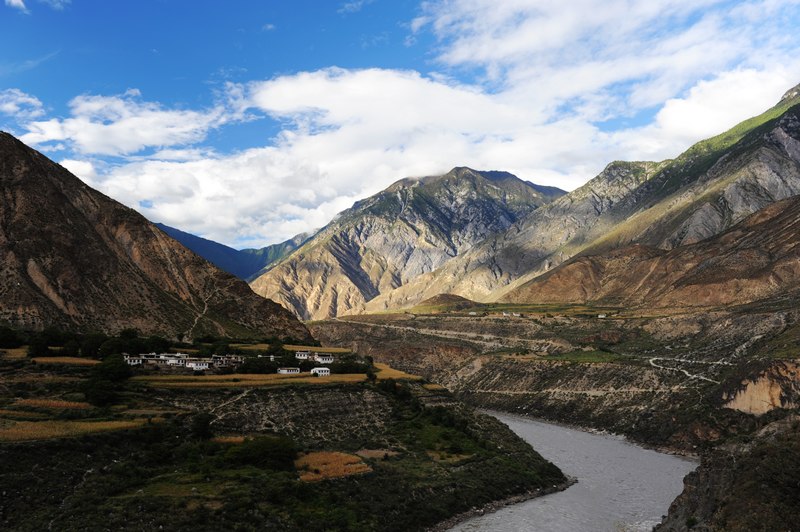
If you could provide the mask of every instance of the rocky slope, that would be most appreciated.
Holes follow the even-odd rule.
[[[254,279],[266,272],[272,265],[286,256],[299,247],[313,235],[308,233],[302,233],[286,241],[259,249],[250,248],[239,250],[224,245],[160,223],[155,223],[157,227],[192,251],[223,270],[247,281]]]
[[[494,233],[504,231],[516,221],[562,194],[561,190],[536,186],[503,172],[480,172],[465,168],[457,168],[444,175],[398,181],[381,193],[355,204],[290,256],[250,284],[257,293],[280,302],[305,319],[322,319],[361,309],[369,301],[443,265]]]
[[[792,415],[764,426],[748,441],[726,444],[704,458],[701,466],[684,479],[684,490],[671,506],[668,516],[655,530],[660,532],[673,531],[726,531],[735,532],[795,530],[800,519],[800,505],[796,504],[800,496],[800,485],[797,481],[800,469],[800,416]]]
[[[52,326],[70,330],[112,332],[131,327],[146,333],[188,338],[202,334],[229,335],[243,337],[286,336],[298,339],[310,339],[306,328],[283,308],[254,294],[245,283],[209,264],[158,229],[140,215],[87,186],[63,168],[5,133],[0,133],[0,280],[0,321],[17,328],[36,329]]]
[[[620,306],[649,308],[697,306],[701,307],[739,305],[770,298],[797,296],[800,291],[800,197],[796,196],[770,205],[721,234],[694,244],[681,246],[668,250],[638,245],[620,248],[605,254],[581,257],[574,259],[510,292],[502,300],[512,302],[606,303]]]
[[[800,108],[800,91],[792,90],[773,108],[717,137],[699,143],[674,160],[659,162],[611,163],[602,173],[582,187],[533,212],[503,233],[489,238],[466,253],[441,267],[371,301],[366,309],[373,311],[410,306],[439,293],[452,293],[480,301],[491,301],[578,254],[595,253],[635,243],[666,249],[696,242],[724,231],[747,216],[771,203],[800,193]]]

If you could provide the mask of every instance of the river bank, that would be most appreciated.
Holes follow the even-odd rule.
[[[487,412],[501,421],[538,450],[545,457],[560,467],[568,477],[578,479],[565,490],[533,498],[523,496],[519,502],[501,501],[462,516],[449,530],[440,526],[435,529],[462,532],[517,530],[576,531],[619,530],[638,531],[651,530],[667,512],[670,504],[683,488],[683,477],[698,466],[696,461],[648,449],[628,441],[623,437],[599,433],[497,412]],[[483,509],[484,515],[478,514]]]

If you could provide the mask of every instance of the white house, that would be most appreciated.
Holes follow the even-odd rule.
[[[320,363],[325,364],[329,364],[334,362],[334,358],[333,355],[324,353],[314,353],[314,360]]]
[[[316,375],[321,377],[324,376],[330,376],[331,372],[329,368],[323,367],[317,367],[311,369],[311,373],[312,375]]]
[[[137,355],[132,355],[126,354],[122,356],[127,364],[132,366],[136,365],[140,365],[143,363],[143,359],[141,356]]]
[[[279,368],[278,370],[278,374],[299,374],[300,372],[300,368],[292,367],[287,367],[283,368]]]
[[[186,360],[185,365],[186,368],[198,371],[203,370],[207,370],[210,364],[208,360],[204,359],[189,359],[191,360]]]
[[[297,351],[295,354],[295,358],[299,360],[307,360],[309,357],[309,352],[307,351]]]

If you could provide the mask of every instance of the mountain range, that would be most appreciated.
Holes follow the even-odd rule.
[[[250,284],[255,292],[281,303],[304,319],[322,319],[364,309],[367,303],[445,265],[491,235],[504,231],[532,212],[564,194],[560,189],[535,185],[505,172],[483,172],[461,167],[442,175],[400,180],[378,194],[359,202],[344,212],[307,242]]]
[[[717,236],[766,206],[800,193],[800,89],[794,87],[769,111],[743,122],[721,135],[699,142],[674,159],[657,162],[612,162],[597,176],[571,193],[531,184],[505,172],[486,172],[460,167],[444,175],[400,180],[381,192],[354,205],[251,282],[253,290],[280,303],[304,319],[323,319],[345,314],[406,309],[439,294],[453,294],[481,302],[539,300],[530,290],[534,279],[575,258],[622,249],[638,255],[645,249],[667,251]]]
[[[286,241],[276,244],[257,249],[250,248],[239,250],[160,223],[155,223],[154,225],[182,244],[221,269],[246,281],[251,281],[263,274],[275,263],[305,243],[314,233],[301,233]]]
[[[115,332],[127,328],[135,328],[144,333],[187,339],[209,334],[244,338],[289,337],[299,340],[311,339],[308,331],[293,315],[278,305],[253,293],[246,283],[212,265],[171,238],[139,214],[89,187],[65,169],[6,133],[0,132],[0,262],[0,321],[20,329],[61,328],[65,330]]]

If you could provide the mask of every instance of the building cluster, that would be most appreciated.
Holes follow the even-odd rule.
[[[198,357],[182,353],[150,353],[146,354],[131,355],[127,354],[123,355],[125,362],[132,366],[153,365],[174,368],[183,368],[200,371],[215,368],[222,368],[236,366],[240,364],[244,361],[244,357],[237,355],[214,355],[210,357]]]
[[[126,363],[131,366],[143,366],[148,365],[178,369],[186,369],[200,371],[237,366],[245,361],[245,357],[238,355],[214,355],[210,357],[200,357],[183,353],[150,353],[137,355],[123,354]],[[295,359],[299,361],[311,361],[320,364],[331,364],[336,360],[332,354],[310,351],[295,351]],[[311,374],[319,376],[329,376],[331,372],[329,367],[320,366],[311,369]],[[278,369],[278,374],[300,374],[300,367],[282,367]],[[271,361],[275,361],[275,355],[267,355]]]
[[[295,351],[295,360],[313,361],[322,364],[330,364],[335,361],[333,354],[310,351]],[[322,376],[329,376],[331,373],[330,368],[324,367],[315,367],[311,369],[311,375]],[[283,367],[278,369],[278,374],[300,374],[300,369],[296,367]],[[274,360],[273,356],[270,360]]]

